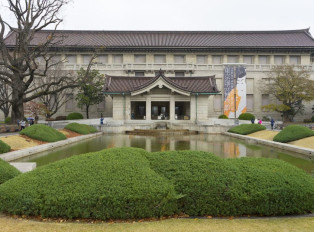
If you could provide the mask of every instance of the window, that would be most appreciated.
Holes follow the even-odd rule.
[[[108,55],[100,55],[97,57],[98,63],[103,64],[109,63],[108,62]]]
[[[196,60],[198,65],[199,64],[206,64],[207,62],[207,56],[205,55],[197,55]]]
[[[123,55],[113,55],[113,63],[116,64],[122,64],[123,62]]]
[[[215,64],[221,64],[222,62],[222,56],[215,55],[213,56],[212,57],[212,63]]]
[[[253,94],[247,94],[246,97],[246,101],[247,111],[253,111],[254,107],[254,101]]]
[[[175,73],[175,77],[184,77],[185,75],[184,71],[176,71]]]
[[[135,76],[138,77],[144,77],[145,76],[145,72],[143,71],[135,71]]]
[[[61,56],[59,55],[53,55],[51,58],[52,63],[54,63],[55,64],[60,62],[61,60]],[[76,58],[75,61],[76,63]]]
[[[262,106],[264,106],[270,104],[269,95],[270,94],[262,94]]]
[[[290,56],[290,64],[294,64],[294,65],[302,63],[301,62],[301,57],[299,56]]]
[[[219,112],[222,110],[222,95],[218,94],[220,95],[215,95],[214,98],[214,111]]]
[[[253,64],[253,56],[249,55],[245,55],[244,57],[243,55],[243,62],[247,64]]]
[[[67,101],[65,107],[67,112],[68,111],[72,111],[73,109],[74,101],[73,94],[66,94],[66,97]]]
[[[227,62],[230,63],[238,63],[239,57],[234,55],[228,55],[227,58]]]
[[[90,55],[83,55],[82,58],[83,64],[89,64],[92,58],[92,56]]]
[[[166,56],[164,55],[154,55],[154,63],[166,63]]]
[[[76,64],[76,56],[74,55],[68,55],[66,58],[66,62],[70,64]]]
[[[185,56],[183,55],[174,55],[174,63],[185,63]]]
[[[260,55],[262,56],[259,56],[259,64],[269,64],[269,56],[264,55]]]
[[[134,55],[134,63],[146,63],[146,55]]]
[[[274,56],[274,62],[277,66],[278,65],[284,64],[284,56]]]

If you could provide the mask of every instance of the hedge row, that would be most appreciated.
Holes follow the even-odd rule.
[[[70,113],[66,118],[66,120],[70,120],[83,119],[83,115],[81,113],[73,112],[74,113]]]
[[[251,119],[255,120],[255,116],[253,114],[249,113],[243,113],[239,115],[238,119],[241,120],[253,120]]]
[[[303,171],[280,160],[261,158],[222,159],[206,152],[188,151],[173,151],[154,153],[149,153],[141,149],[131,148],[114,148],[76,156],[41,167],[31,172],[20,175],[0,186],[0,210],[7,213],[23,215],[40,215],[44,217],[111,219],[139,218],[164,216],[182,212],[194,216],[210,215],[214,216],[247,215],[275,215],[298,214],[314,211],[314,181],[312,177]]]
[[[0,154],[8,152],[11,150],[11,147],[7,144],[1,140],[0,141]]]
[[[236,126],[228,130],[228,132],[233,133],[244,135],[250,134],[258,131],[265,130],[266,128],[265,126],[258,124],[242,124],[238,126]]]
[[[54,142],[67,139],[66,138],[66,136],[57,130],[51,127],[44,125],[40,124],[36,124],[23,129],[20,133],[21,135],[25,135],[33,139],[34,139],[47,142]]]
[[[298,125],[290,125],[286,127],[273,138],[274,141],[279,142],[285,143],[297,140],[308,137],[313,136],[314,136],[314,131],[306,127]]]
[[[0,158],[0,184],[2,184],[8,180],[11,179],[20,174],[20,171],[19,171],[14,167],[5,161]]]
[[[85,124],[71,123],[67,125],[66,124],[65,129],[67,129],[80,134],[88,134],[97,132],[97,129],[92,126],[90,126]]]

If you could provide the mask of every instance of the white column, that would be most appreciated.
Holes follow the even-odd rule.
[[[150,95],[147,95],[146,100],[146,120],[151,120],[151,99]]]
[[[169,108],[170,112],[170,120],[175,120],[175,102],[174,97],[172,94],[170,97],[170,110]]]

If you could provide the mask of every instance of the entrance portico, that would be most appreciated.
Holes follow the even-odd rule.
[[[168,120],[172,121],[177,120],[206,120],[208,113],[208,99],[210,95],[219,93],[214,76],[204,77],[166,77],[161,71],[154,77],[124,77],[106,76],[104,88],[104,93],[113,97],[113,119],[120,120]]]

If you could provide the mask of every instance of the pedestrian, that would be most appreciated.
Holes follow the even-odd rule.
[[[26,129],[25,128],[26,123],[23,118],[20,122],[21,129],[20,130]]]
[[[251,120],[252,125],[253,124],[254,124],[255,119],[253,117]]]
[[[271,124],[271,130],[275,129],[274,128],[275,120],[272,118],[270,122]]]
[[[258,119],[258,124],[262,125],[262,120],[260,119]]]
[[[257,117],[254,121],[255,124],[258,124],[258,120]]]

